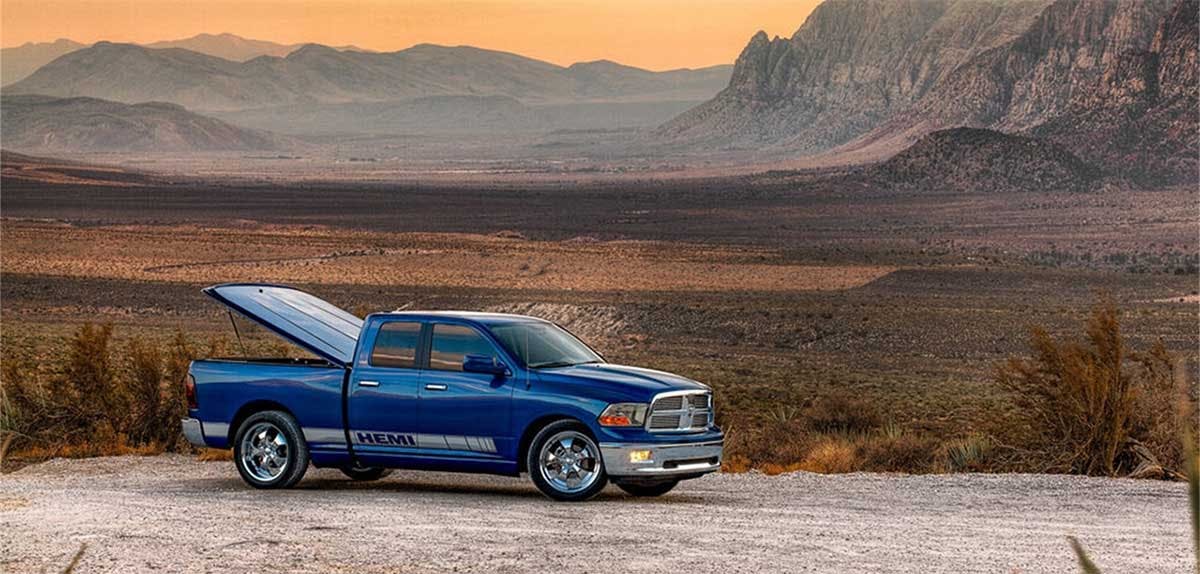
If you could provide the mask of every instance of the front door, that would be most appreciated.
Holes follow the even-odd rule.
[[[508,452],[512,444],[511,415],[512,380],[505,376],[463,371],[463,362],[467,355],[481,355],[500,359],[501,355],[490,340],[472,326],[449,323],[433,323],[430,337],[428,369],[423,372],[420,391],[420,439],[445,451],[443,456],[494,457],[500,452]]]
[[[386,465],[399,455],[410,454],[417,448],[419,386],[421,379],[420,365],[418,361],[424,326],[421,322],[398,320],[383,323],[372,340],[364,341],[364,348],[371,351],[364,352],[353,370],[348,391],[348,427],[355,454],[364,465]]]

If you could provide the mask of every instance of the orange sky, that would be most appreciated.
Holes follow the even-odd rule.
[[[604,58],[651,69],[663,69],[731,63],[752,35],[761,28],[772,35],[790,36],[820,0],[407,0],[0,0],[0,45],[7,47],[30,41],[47,41],[63,37],[88,43],[100,40],[143,42],[186,37],[203,32],[225,32],[283,43],[314,42],[331,45],[351,44],[390,52],[423,42],[453,45],[464,44],[515,52],[561,64]]]

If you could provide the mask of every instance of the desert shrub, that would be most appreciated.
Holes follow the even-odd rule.
[[[179,421],[186,411],[183,383],[190,361],[203,353],[218,354],[224,345],[223,339],[213,339],[202,352],[179,331],[166,346],[135,338],[115,353],[111,326],[82,325],[70,339],[58,363],[48,365],[47,385],[38,371],[18,358],[6,358],[0,376],[0,446],[11,445],[10,453],[20,453],[21,458],[30,460],[55,456],[84,456],[133,453],[144,454],[192,449],[181,436]],[[5,453],[0,448],[0,463]]]
[[[1130,470],[1131,462],[1126,454],[1132,439],[1162,440],[1148,435],[1177,432],[1161,413],[1162,405],[1146,404],[1163,401],[1163,371],[1169,372],[1169,361],[1162,350],[1141,354],[1129,351],[1121,332],[1119,314],[1111,300],[1105,299],[1096,305],[1087,323],[1084,342],[1059,342],[1041,328],[1033,329],[1031,337],[1031,357],[1011,359],[997,368],[996,380],[1010,392],[1026,420],[1005,430],[1006,442],[1019,448],[1042,470],[1095,475],[1113,475]],[[1139,407],[1153,411],[1139,412]]]
[[[94,436],[107,437],[115,434],[127,412],[127,398],[122,385],[118,384],[109,349],[112,336],[112,326],[106,325],[83,324],[70,340],[64,364],[58,377],[56,387],[65,394],[59,405],[65,408],[70,417],[65,421],[65,432],[75,435],[86,433]]]
[[[862,436],[858,441],[858,456],[863,470],[879,472],[906,472],[915,473],[932,472],[937,470],[938,455],[941,445],[935,438],[922,434],[906,432],[896,429],[889,432],[880,432]]]
[[[163,406],[163,355],[156,346],[148,345],[140,339],[135,338],[129,342],[126,356],[129,363],[130,376],[128,390],[132,414],[129,425],[129,437],[133,442],[142,444],[151,442],[160,435],[156,427],[162,420],[160,411]]]
[[[855,472],[861,468],[861,462],[858,456],[856,447],[851,441],[838,437],[827,437],[815,444],[799,465],[799,469],[811,472],[831,474]]]
[[[1179,438],[1185,434],[1196,435],[1196,416],[1195,407],[1189,395],[1186,376],[1180,362],[1173,360],[1160,339],[1147,353],[1135,354],[1133,358],[1134,376],[1139,385],[1134,401],[1134,407],[1130,423],[1130,435],[1143,443],[1164,467],[1171,469],[1183,469],[1185,464],[1185,449]]]
[[[878,407],[873,403],[862,398],[852,396],[847,393],[836,393],[819,398],[803,411],[803,417],[812,430],[823,433],[860,433],[872,431],[881,425],[882,419]]]
[[[976,434],[963,439],[953,441],[945,446],[944,461],[945,469],[951,472],[982,472],[990,469],[991,459],[993,452],[993,441],[985,435]]]

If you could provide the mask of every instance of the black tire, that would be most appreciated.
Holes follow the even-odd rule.
[[[377,467],[344,467],[340,469],[343,474],[355,481],[374,481],[386,477],[392,473],[392,469]]]
[[[670,481],[654,483],[639,483],[635,482],[629,483],[616,483],[619,488],[629,494],[636,497],[655,497],[663,495],[670,491],[680,482],[676,480],[670,480]]]
[[[296,422],[289,414],[279,411],[263,411],[247,417],[238,428],[234,438],[234,464],[243,480],[252,487],[263,489],[290,488],[300,481],[306,472],[310,462],[309,451],[301,430]],[[266,449],[273,451],[272,461],[278,461],[277,474],[273,473],[256,453]],[[261,448],[253,444],[257,437],[272,436],[272,431],[284,440],[274,438]],[[252,431],[257,436],[248,438]],[[253,451],[245,450],[249,446]]]
[[[526,454],[526,463],[532,482],[544,495],[556,501],[577,502],[588,500],[600,492],[608,482],[598,444],[585,426],[575,421],[563,420],[548,424],[535,435]],[[553,439],[569,432],[580,438],[586,438],[580,452],[572,454],[583,454],[583,448],[592,452],[587,460],[590,461],[591,471],[596,474],[589,485],[577,491],[570,491],[559,488],[543,475],[541,457],[542,449]]]

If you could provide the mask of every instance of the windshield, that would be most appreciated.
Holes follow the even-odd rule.
[[[558,367],[603,362],[602,358],[571,334],[553,324],[538,322],[523,322],[491,325],[490,330],[509,353],[528,367],[532,369]]]

